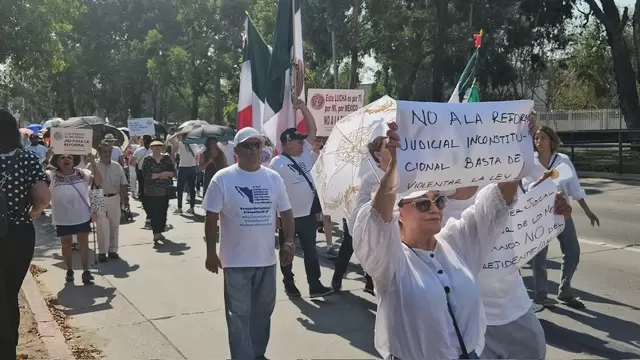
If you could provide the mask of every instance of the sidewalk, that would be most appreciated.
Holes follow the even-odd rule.
[[[204,267],[203,217],[191,218],[169,214],[169,222],[174,228],[165,235],[171,241],[154,249],[150,232],[142,229],[144,217],[136,216],[134,223],[121,226],[121,260],[99,265],[96,271],[96,286],[65,285],[63,266],[58,243],[42,220],[38,221],[39,235],[34,263],[49,269],[37,277],[66,310],[70,325],[77,328],[78,341],[89,342],[102,350],[104,359],[122,360],[224,359],[229,357],[222,291],[222,276],[208,273]],[[574,284],[586,292],[579,294],[587,301],[588,310],[581,312],[561,307],[554,313],[547,311],[539,314],[547,331],[549,359],[640,357],[640,281],[640,253],[583,245],[583,259]],[[373,329],[375,317],[375,299],[363,292],[363,280],[361,275],[351,272],[343,285],[345,291],[320,301],[311,301],[307,298],[291,301],[285,295],[280,281],[275,312],[272,319],[272,334],[267,356],[272,359],[370,359],[378,357],[373,345]],[[298,255],[294,264],[298,285],[304,296],[306,291],[303,261]],[[332,273],[331,262],[323,260],[323,282],[328,286]],[[554,280],[559,277],[559,271],[552,264],[549,277]],[[557,257],[559,252],[555,244],[549,257]],[[142,213],[136,201],[131,206],[135,213]],[[324,235],[319,234],[318,240],[324,242]],[[317,244],[324,250],[324,243]]]

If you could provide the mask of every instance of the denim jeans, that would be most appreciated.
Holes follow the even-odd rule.
[[[561,280],[559,290],[559,294],[567,295],[571,293],[571,281],[579,263],[580,253],[580,247],[573,219],[565,219],[565,227],[563,231],[558,237],[562,254]],[[546,298],[548,293],[547,286],[547,259],[548,247],[546,247],[533,258],[531,263],[533,271],[533,280],[535,299],[542,300]]]
[[[303,217],[295,218],[295,234],[299,238],[304,256],[304,262],[308,285],[312,289],[321,286],[320,279],[321,272],[316,247],[316,219],[315,215],[310,215]],[[284,277],[283,282],[285,285],[294,283],[294,275],[292,271],[293,264],[280,267]],[[284,237],[280,229],[279,239],[281,247],[284,241]]]
[[[276,274],[275,265],[265,267],[226,268],[223,270],[224,276],[224,298],[231,359],[236,360],[251,360],[265,355],[270,336],[270,319],[275,307],[276,295]]]
[[[190,207],[191,209],[195,208],[196,188],[195,189],[198,172],[198,168],[195,166],[191,167],[180,167],[178,171],[177,190],[177,201],[178,209],[182,209],[183,193],[184,193],[185,185],[188,189],[190,198]]]

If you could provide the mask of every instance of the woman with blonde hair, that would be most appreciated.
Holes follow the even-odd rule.
[[[559,186],[566,199],[570,197],[577,201],[590,221],[592,226],[599,225],[599,219],[590,209],[586,201],[586,194],[582,188],[573,164],[568,156],[558,152],[561,142],[555,131],[547,126],[539,126],[534,136],[535,154],[534,168],[527,178],[523,179],[523,185],[532,188],[548,178],[551,170],[562,164],[568,166],[573,172],[573,176],[569,179],[562,181]],[[580,247],[574,223],[571,216],[565,220],[565,227],[562,233],[558,235],[561,250],[563,254],[560,285],[557,299],[571,307],[580,309],[585,307],[582,301],[571,293],[571,281],[579,263]],[[533,271],[535,302],[546,307],[552,307],[558,302],[548,297],[547,282],[547,264],[546,264],[548,248],[545,248],[537,254],[531,262]]]

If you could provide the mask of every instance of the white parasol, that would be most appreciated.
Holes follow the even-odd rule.
[[[368,152],[367,144],[376,137],[386,135],[387,121],[394,121],[396,116],[396,101],[388,96],[384,97],[346,116],[336,123],[311,172],[322,206],[324,215],[331,215],[335,218],[349,218],[354,210],[357,195],[363,178],[368,174],[374,172],[375,164]]]

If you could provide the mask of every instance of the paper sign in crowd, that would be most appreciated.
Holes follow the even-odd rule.
[[[536,254],[547,246],[551,240],[561,233],[565,225],[563,216],[554,215],[554,207],[555,197],[558,190],[557,184],[549,178],[525,194],[520,194],[515,204],[511,207],[507,224],[501,235],[497,240],[492,252],[483,266],[483,270],[490,271],[506,271],[510,268],[520,266],[530,261]]]
[[[155,124],[153,118],[137,118],[133,119],[128,119],[128,125],[129,135],[132,136],[155,135]]]
[[[50,147],[54,150],[55,154],[78,155],[86,155],[91,153],[93,138],[93,129],[59,128],[55,127],[51,129],[51,134]]]
[[[317,136],[328,136],[337,122],[345,116],[362,108],[364,104],[364,90],[360,89],[347,90],[343,89],[309,89],[307,97],[309,105],[309,109],[315,119],[317,130]]]
[[[471,103],[433,103],[397,101],[397,114],[396,119],[401,146],[398,152],[398,164],[400,185],[398,192],[404,192],[419,189],[438,189],[443,190],[515,180],[524,173],[529,172],[524,166],[531,166],[533,158],[533,142],[528,132],[529,116],[533,107],[533,101],[529,100],[518,101]]]

